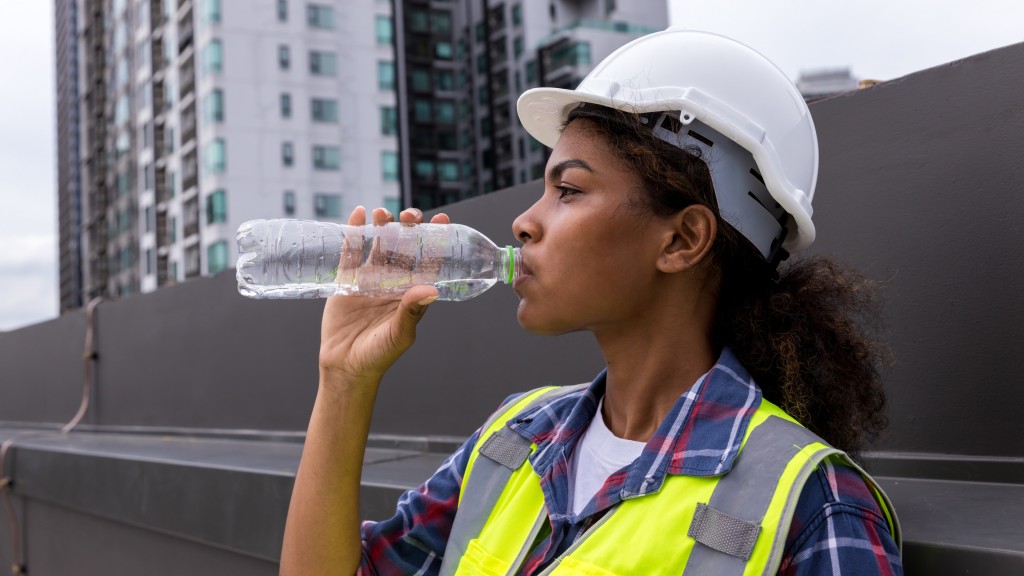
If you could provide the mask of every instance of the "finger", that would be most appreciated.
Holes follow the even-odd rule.
[[[364,225],[366,220],[366,209],[362,206],[357,206],[350,215],[348,222],[349,225],[358,226]]]
[[[444,213],[438,213],[431,218],[430,222],[438,224],[450,224],[450,219],[448,215]]]
[[[377,226],[383,225],[389,222],[393,221],[393,217],[387,209],[383,208],[376,208],[371,212],[372,220],[373,224]]]
[[[401,222],[416,224],[422,222],[423,217],[422,212],[418,209],[410,207],[402,211],[399,216]]]

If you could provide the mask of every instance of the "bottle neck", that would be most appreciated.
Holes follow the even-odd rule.
[[[522,262],[521,249],[507,246],[499,250],[499,266],[498,275],[500,280],[506,284],[511,284],[522,274]]]

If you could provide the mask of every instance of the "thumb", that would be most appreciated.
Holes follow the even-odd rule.
[[[403,331],[414,331],[415,327],[422,318],[430,304],[439,298],[439,293],[435,287],[428,285],[422,285],[411,288],[404,294],[399,306],[398,313],[399,321]]]

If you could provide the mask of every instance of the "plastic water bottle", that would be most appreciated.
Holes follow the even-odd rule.
[[[335,295],[358,295],[398,299],[411,286],[425,284],[435,285],[440,294],[439,300],[460,301],[477,296],[498,282],[510,284],[522,270],[520,250],[511,246],[499,248],[483,234],[467,226],[455,224],[401,224],[353,226],[322,222],[285,219],[248,221],[240,226],[237,236],[239,255],[236,267],[236,276],[240,293],[251,298],[262,299],[324,298]]]

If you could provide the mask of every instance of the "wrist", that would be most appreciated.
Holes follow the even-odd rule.
[[[341,368],[319,365],[319,389],[331,393],[368,393],[375,395],[383,375],[367,374],[354,374]]]

